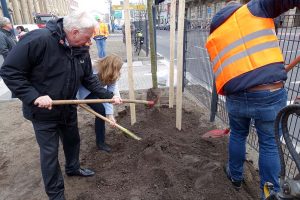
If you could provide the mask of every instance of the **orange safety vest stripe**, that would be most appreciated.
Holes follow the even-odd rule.
[[[215,74],[216,80],[217,91],[219,94],[223,94],[223,86],[230,80],[240,75],[256,69],[265,65],[278,62],[283,62],[283,57],[278,44],[278,40],[273,30],[274,28],[274,24],[273,19],[253,16],[247,7],[246,4],[239,9],[209,36],[206,45],[213,66],[213,70]]]
[[[107,37],[109,34],[108,30],[108,26],[104,23],[99,23],[99,28],[98,26],[95,30],[94,36],[103,36]]]
[[[268,43],[265,41],[271,42],[278,43],[277,39],[273,40],[275,39],[271,36],[261,36],[263,37],[256,38],[248,42],[245,42],[237,47],[230,50],[220,58],[215,59],[213,62],[213,71],[216,72],[224,62],[234,55],[238,54],[239,53],[247,51],[249,49],[257,47],[260,44]]]
[[[253,70],[250,65],[246,66],[250,68],[242,68],[240,67],[245,65],[245,59],[241,59],[234,62],[232,66],[235,70],[233,70],[229,68],[225,68],[222,72],[222,76],[218,76],[218,78],[216,78],[216,85],[218,94],[223,94],[222,90],[224,85],[229,81],[226,77],[236,77],[249,71]],[[276,48],[270,48],[266,50],[265,50],[263,54],[259,52],[252,54],[249,58],[249,62],[252,62],[259,66],[264,66],[268,64],[278,62],[282,62],[282,61],[281,57],[274,61],[274,59],[270,56],[268,55],[276,53],[274,52],[278,50],[277,54],[282,52]],[[264,58],[262,59],[256,59],[258,58]]]

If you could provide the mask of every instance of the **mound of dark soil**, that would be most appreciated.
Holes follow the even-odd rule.
[[[209,117],[206,110],[198,106],[193,102],[184,99],[184,104],[181,132],[175,128],[175,119],[176,113],[175,108],[171,109],[161,107],[159,111],[152,109],[147,109],[141,105],[136,106],[137,121],[132,127],[130,123],[130,113],[128,109],[122,109],[121,105],[117,108],[124,111],[119,112],[118,123],[140,136],[143,140],[139,141],[126,137],[120,130],[108,128],[107,133],[107,141],[112,147],[113,151],[109,153],[101,152],[96,149],[94,129],[94,116],[82,109],[78,109],[78,121],[81,137],[81,166],[95,169],[96,175],[90,178],[68,177],[64,175],[65,189],[67,200],[194,200],[257,200],[259,196],[257,173],[252,166],[246,163],[245,168],[245,183],[239,192],[235,191],[223,172],[222,168],[227,158],[227,138],[211,139],[202,139],[200,135],[217,127],[208,121]],[[21,199],[36,200],[47,199],[41,175],[39,159],[39,150],[32,127],[31,123],[23,118],[21,111],[21,105],[18,101],[0,103],[0,138],[0,200],[17,200]],[[64,159],[63,150],[61,146],[59,156],[61,168],[64,174]]]
[[[151,200],[181,200],[185,199],[194,200],[217,200],[224,199],[229,200],[258,199],[258,181],[257,172],[246,162],[246,181],[241,190],[237,191],[233,188],[223,172],[223,167],[227,158],[227,138],[211,139],[204,139],[200,136],[208,131],[217,128],[207,120],[208,118],[204,111],[190,102],[189,106],[183,110],[182,130],[180,131],[175,128],[175,123],[176,109],[160,108],[160,111],[153,109],[148,109],[140,105],[136,105],[137,121],[132,127],[130,124],[130,113],[129,109],[125,109],[118,117],[118,123],[123,126],[128,128],[133,132],[143,138],[140,142],[124,136],[119,130],[110,130],[107,134],[107,141],[112,147],[113,151],[109,154],[97,151],[94,142],[94,137],[87,136],[94,133],[92,120],[80,127],[82,135],[82,143],[89,147],[86,151],[81,153],[83,162],[82,164],[91,166],[97,171],[96,176],[87,181],[88,187],[80,194],[76,196],[68,194],[71,198],[80,199]],[[88,114],[83,114],[82,118],[89,117]]]

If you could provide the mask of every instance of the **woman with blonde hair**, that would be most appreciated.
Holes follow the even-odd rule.
[[[96,61],[93,66],[94,70],[94,74],[98,77],[103,88],[105,88],[110,91],[114,93],[115,96],[120,96],[118,88],[117,81],[120,76],[120,71],[123,64],[122,59],[118,56],[112,54]],[[95,122],[96,144],[99,150],[104,150],[102,151],[110,152],[111,150],[110,146],[105,142],[105,123],[102,119],[95,117]],[[116,121],[114,117],[113,105],[109,103],[98,103],[96,104],[88,104],[93,110],[106,117],[115,123]],[[78,92],[78,99],[97,99],[98,97],[81,85]]]

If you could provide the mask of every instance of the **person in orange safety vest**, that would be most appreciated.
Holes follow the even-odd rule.
[[[105,57],[106,55],[106,50],[105,52],[106,44],[106,40],[109,34],[108,28],[107,24],[106,24],[97,16],[96,15],[96,19],[99,23],[99,25],[95,30],[95,32],[93,38],[96,42],[96,44],[98,51],[98,57],[101,58]]]
[[[226,96],[226,108],[228,112],[230,129],[229,150],[229,154],[228,163],[223,167],[228,178],[236,189],[241,188],[243,181],[243,165],[245,160],[246,148],[246,140],[249,133],[250,124],[253,122],[257,131],[259,147],[259,163],[260,185],[261,191],[266,182],[271,182],[274,186],[274,191],[278,192],[280,188],[279,184],[280,162],[279,156],[273,129],[276,116],[280,109],[286,106],[287,102],[287,94],[284,88],[284,82],[287,78],[287,73],[284,66],[284,59],[275,32],[273,19],[296,6],[300,9],[300,0],[251,0],[247,4],[243,5],[236,1],[230,1],[226,0],[226,6],[222,9],[213,17],[210,29],[210,34],[207,40],[206,47],[210,57],[215,78],[216,88],[218,94]],[[262,192],[262,197],[264,200],[264,195]]]

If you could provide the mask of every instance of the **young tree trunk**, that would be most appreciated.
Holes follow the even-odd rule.
[[[152,80],[153,88],[157,88],[158,87],[157,80],[157,65],[156,54],[154,41],[153,16],[152,10],[153,0],[147,0],[148,22],[149,20],[149,32],[150,50],[151,66]]]

